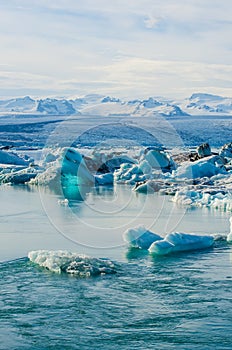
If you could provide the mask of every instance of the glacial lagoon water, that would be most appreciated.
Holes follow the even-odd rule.
[[[1,198],[0,205],[1,226],[0,241],[0,282],[1,286],[0,309],[0,349],[119,349],[231,349],[232,313],[232,247],[223,242],[218,242],[215,247],[205,251],[191,252],[156,258],[150,256],[144,252],[127,248],[122,238],[122,233],[128,228],[142,224],[154,232],[164,235],[172,231],[206,234],[218,233],[225,234],[229,232],[229,213],[199,208],[194,209],[179,207],[171,201],[171,197],[151,194],[135,194],[128,186],[117,186],[113,188],[83,188],[78,192],[64,193],[69,199],[69,205],[64,204],[63,197],[52,192],[31,187],[1,186],[0,191]],[[53,273],[30,262],[27,257],[29,251],[38,249],[55,250],[67,250],[95,257],[107,258],[115,262],[117,273],[98,277],[83,278]]]

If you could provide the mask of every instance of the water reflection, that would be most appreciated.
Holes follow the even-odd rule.
[[[87,194],[91,191],[93,187],[89,185],[82,184],[78,184],[77,178],[78,177],[69,175],[61,178],[61,185],[64,198],[69,200],[76,201],[85,201]]]
[[[148,257],[149,253],[148,250],[140,249],[132,247],[129,247],[126,253],[126,256],[127,260],[134,260],[143,259],[147,257]]]

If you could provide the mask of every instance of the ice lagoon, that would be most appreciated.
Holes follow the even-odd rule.
[[[231,293],[232,249],[223,241],[206,251],[187,252],[165,257],[153,257],[141,250],[128,248],[122,238],[122,233],[128,228],[142,223],[153,231],[163,236],[167,232],[175,230],[204,235],[215,233],[225,234],[229,232],[229,213],[207,208],[184,208],[171,201],[169,196],[162,196],[158,194],[137,194],[128,186],[119,185],[114,188],[110,187],[87,189],[85,201],[70,201],[68,206],[60,204],[61,197],[54,193],[28,186],[1,186],[1,237],[0,265],[1,283],[1,345],[3,349],[81,349],[97,348],[114,349],[148,348],[177,349],[212,349],[212,341],[216,349],[230,349],[231,311],[232,302]],[[40,249],[50,251],[63,250],[100,258],[106,258],[114,263],[116,274],[85,278],[72,277],[67,274],[54,273],[28,261],[26,257],[29,251]]]
[[[116,183],[112,186],[96,186],[64,187],[64,196],[43,186],[31,185],[0,185],[1,233],[0,237],[1,325],[0,342],[2,349],[101,349],[213,349],[231,349],[231,338],[232,300],[231,296],[232,278],[232,246],[223,240],[216,241],[214,245],[205,250],[185,252],[164,256],[154,256],[146,250],[130,248],[123,239],[123,233],[128,229],[141,225],[163,237],[168,233],[176,231],[206,236],[213,234],[226,237],[230,230],[230,206],[219,205],[217,210],[213,205],[214,194],[206,193],[203,200],[199,193],[202,188],[208,190],[209,184],[200,183],[189,191],[179,192],[174,196],[167,196],[162,192],[142,193],[132,189],[135,177],[133,164],[128,174],[130,185]],[[33,137],[26,141],[24,153],[28,153],[27,147],[37,140],[39,146],[51,132],[50,118],[44,117],[43,132],[37,130],[35,117],[27,124],[24,119],[21,125],[11,137],[21,148],[23,144],[22,138],[29,135],[27,127],[32,128]],[[178,118],[173,121],[191,143],[196,142],[196,135],[201,128],[200,141],[206,136],[199,117],[188,121]],[[217,132],[219,139],[214,138],[215,120],[210,124],[207,117],[204,125],[210,125],[207,136],[216,141],[216,146],[222,145],[221,138],[227,142],[230,138],[231,121],[227,119],[225,129],[220,118],[216,121],[226,133],[226,137]],[[215,173],[213,190],[217,192],[223,182],[223,191],[228,191],[230,181],[225,180],[223,172],[217,174],[219,168],[216,161],[211,168]],[[9,121],[8,117],[2,117],[2,133],[7,140],[6,126]],[[86,143],[96,133],[92,131],[92,136],[87,133],[81,140]],[[42,151],[30,150],[30,155],[35,159]],[[79,125],[84,125],[86,118],[80,117]],[[71,131],[76,122],[71,118]],[[170,130],[165,130],[166,136],[170,138]],[[29,167],[29,177],[35,168]],[[102,130],[113,130],[111,126]],[[121,131],[127,130],[120,124]],[[18,123],[17,116],[12,123]],[[64,139],[66,134],[59,133]],[[125,178],[123,171],[120,179]]]

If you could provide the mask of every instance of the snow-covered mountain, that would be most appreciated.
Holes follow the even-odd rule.
[[[36,111],[44,114],[55,115],[71,115],[76,113],[76,111],[71,102],[67,100],[63,99],[57,100],[59,99],[54,99],[46,98],[48,99],[40,100],[39,99],[37,107]]]
[[[0,112],[4,112],[3,113],[8,112],[15,113],[13,112],[19,113],[23,113],[32,112],[36,111],[36,101],[31,98],[28,96],[24,97],[5,100],[0,100]]]
[[[146,100],[142,100],[122,101],[118,99],[106,96],[99,103],[95,104],[90,104],[86,106],[81,110],[81,114],[92,115],[101,115],[110,116],[114,115],[123,116],[123,115],[127,116],[132,115],[137,116],[141,116],[154,113],[155,114],[159,114],[165,116],[179,116],[188,115],[187,113],[182,111],[181,108],[175,105],[159,101],[151,97]]]
[[[191,95],[191,97],[187,99],[182,103],[180,105],[183,110],[188,112],[190,114],[200,114],[202,115],[215,113],[224,115],[227,114],[232,114],[232,98],[228,98],[216,95],[200,93],[195,93]]]
[[[84,115],[117,116],[139,116],[157,114],[167,117],[172,117],[192,115],[210,115],[208,114],[232,115],[232,98],[228,98],[215,95],[200,93],[194,93],[191,97],[178,101],[168,100],[161,97],[156,98],[150,97],[144,100],[140,99],[124,101],[114,97],[95,94],[90,94],[83,97],[66,99],[64,98],[55,98],[33,99],[29,96],[5,100],[0,100],[0,113],[13,114],[24,114],[55,115],[53,116],[80,114]]]

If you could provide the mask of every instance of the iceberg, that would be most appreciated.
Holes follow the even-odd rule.
[[[113,185],[114,179],[114,177],[112,173],[105,173],[107,174],[96,175],[94,176],[95,180],[95,184],[98,185]]]
[[[123,235],[124,240],[132,247],[147,250],[154,255],[166,255],[172,253],[186,251],[198,250],[205,249],[211,247],[214,243],[214,237],[210,235],[197,235],[184,233],[174,232],[166,235],[164,238],[159,235],[152,232],[148,230],[143,226],[138,227],[126,230]]]
[[[225,144],[221,149],[219,153],[221,157],[227,158],[228,159],[232,159],[232,141],[231,143]]]
[[[126,230],[123,235],[124,240],[132,247],[136,248],[145,249],[147,250],[151,245],[154,242],[158,240],[162,240],[162,237],[157,234],[155,234],[148,230],[143,226],[138,227]]]
[[[232,243],[232,217],[230,217],[230,232],[227,237],[227,242]]]
[[[102,259],[90,257],[85,255],[79,255],[79,254],[61,250],[57,251],[41,250],[36,251],[32,251],[28,253],[28,257],[30,261],[53,272],[60,273],[58,274],[65,273],[70,274],[74,276],[81,277],[86,277],[116,273],[116,269],[115,264],[111,261],[106,259]]]
[[[28,166],[30,162],[31,164],[33,161],[33,159],[29,159],[31,158],[24,156],[26,157],[21,157],[17,154],[13,152],[9,152],[2,150],[0,150],[0,164],[11,164],[15,165]]]
[[[156,255],[166,255],[171,253],[187,251],[200,250],[205,249],[210,247],[214,244],[214,240],[213,236],[202,236],[183,233],[176,232],[168,234],[164,239],[159,241],[152,243],[149,249],[149,253]]]
[[[173,175],[175,178],[196,179],[196,178],[209,177],[209,178],[218,174],[226,174],[226,171],[224,167],[224,162],[222,157],[218,156],[209,156],[211,157],[206,157],[198,160],[194,162],[186,162],[177,168],[177,170],[173,171]]]
[[[151,175],[145,174],[143,173],[138,164],[132,164],[134,165],[127,163],[122,163],[119,169],[114,172],[114,180],[118,183],[122,183],[134,185],[137,182],[141,182],[145,180],[146,178],[150,176]]]
[[[153,180],[148,180],[142,183],[137,183],[133,189],[133,191],[140,193],[152,193],[160,191],[163,186],[161,182]]]
[[[181,190],[176,192],[172,200],[174,202],[180,205],[183,205],[199,207],[210,207],[215,209],[219,209],[223,211],[227,211],[232,212],[232,197],[230,191],[227,193],[220,192],[220,189],[213,189],[213,194],[210,193],[210,187],[205,190],[209,192],[203,192],[202,189],[194,190],[189,190],[188,188],[184,188]]]
[[[23,184],[27,183],[36,178],[38,172],[36,169],[29,167],[27,168],[22,170],[16,171],[12,171],[8,173],[0,173],[0,184],[5,183],[5,184],[8,183],[17,185],[19,184]]]
[[[94,178],[92,174],[90,172],[87,167],[84,159],[82,155],[76,150],[72,148],[68,148],[65,153],[64,156],[61,169],[61,174],[64,175],[70,175],[76,177],[77,177],[77,182],[78,184],[89,183],[94,183]]]
[[[150,149],[146,150],[145,149],[144,158],[149,164],[153,169],[161,169],[163,173],[164,172],[174,170],[176,167],[174,162],[172,158],[167,153],[162,150],[158,149],[153,149],[149,150]]]

